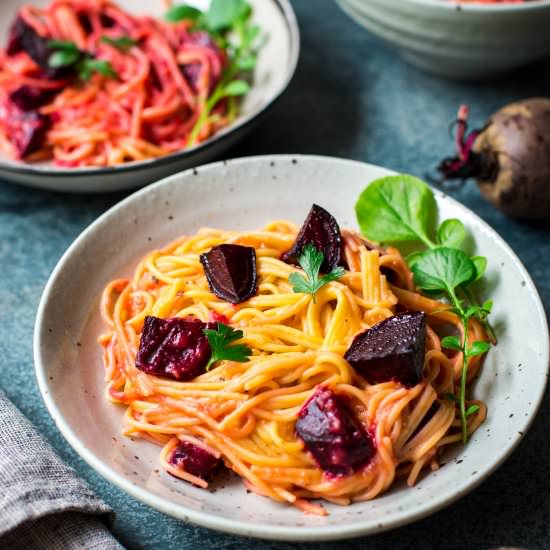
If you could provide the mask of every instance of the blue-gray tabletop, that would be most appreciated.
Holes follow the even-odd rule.
[[[343,14],[332,0],[294,0],[302,34],[302,54],[296,77],[285,95],[247,140],[226,155],[232,157],[269,153],[304,153],[332,155],[357,159],[424,176],[451,147],[446,128],[461,101],[470,104],[472,119],[480,123],[497,108],[516,99],[550,94],[550,72],[544,63],[489,82],[461,83],[440,80],[411,67]],[[242,539],[189,525],[161,514],[116,489],[87,466],[66,443],[49,416],[39,394],[33,371],[32,337],[35,314],[42,289],[60,256],[82,229],[125,195],[119,194],[75,196],[52,193],[0,183],[0,263],[2,271],[0,290],[0,385],[61,454],[117,512],[114,533],[125,546],[136,549],[203,548],[287,549],[298,545]],[[404,548],[487,549],[500,546],[521,546],[533,550],[550,548],[550,436],[550,401],[546,398],[533,426],[511,458],[473,493],[429,518],[391,532],[352,541],[328,543],[323,548],[386,549]],[[550,227],[513,222],[485,203],[472,183],[452,194],[493,226],[515,250],[531,274],[541,294],[547,313],[550,307]]]

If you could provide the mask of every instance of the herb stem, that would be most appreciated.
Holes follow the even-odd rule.
[[[463,443],[467,443],[468,433],[466,410],[466,388],[468,365],[468,355],[467,351],[468,341],[468,319],[462,316],[463,330],[464,333],[462,345],[463,361],[461,376],[459,404],[462,428],[462,437]]]

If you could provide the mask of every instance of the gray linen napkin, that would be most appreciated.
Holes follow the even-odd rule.
[[[54,550],[88,549],[93,550],[123,550],[122,546],[112,537],[103,521],[111,518],[112,510],[93,493],[85,481],[79,478],[74,470],[62,462],[49,445],[38,433],[32,425],[0,390],[0,548],[16,548]]]

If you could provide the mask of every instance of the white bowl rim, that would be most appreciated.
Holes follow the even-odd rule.
[[[205,141],[192,147],[171,153],[161,157],[129,162],[120,165],[101,167],[76,167],[62,168],[52,165],[41,165],[29,163],[22,161],[12,161],[0,160],[0,169],[6,172],[10,172],[22,175],[28,174],[61,177],[93,176],[106,174],[137,171],[151,165],[159,166],[176,162],[188,156],[194,155],[211,146],[231,137],[233,133],[250,125],[267,112],[281,97],[286,91],[296,71],[300,53],[300,31],[295,13],[289,0],[271,0],[280,10],[288,29],[290,38],[290,55],[288,69],[284,80],[278,90],[273,94],[258,108],[215,134]]]
[[[48,387],[49,383],[46,374],[46,368],[41,355],[41,327],[45,325],[48,302],[51,290],[69,258],[82,242],[109,218],[124,210],[127,204],[156,191],[168,183],[194,171],[213,171],[222,169],[229,164],[310,161],[320,160],[352,165],[359,165],[380,169],[377,165],[349,159],[317,155],[272,154],[219,161],[173,174],[135,192],[109,209],[88,226],[68,248],[56,265],[44,289],[38,308],[34,327],[33,346],[35,373],[40,391],[49,413],[63,436],[84,461],[107,480],[138,500],[170,516],[204,527],[231,534],[265,539],[298,542],[339,540],[379,533],[417,521],[453,503],[477,487],[505,461],[518,445],[531,425],[541,405],[548,379],[550,364],[550,339],[547,318],[537,289],[530,275],[513,250],[492,227],[466,206],[438,190],[433,188],[434,193],[474,218],[483,229],[493,235],[497,243],[512,258],[536,304],[536,313],[543,328],[544,340],[541,344],[542,356],[547,358],[545,376],[537,394],[533,396],[531,414],[523,420],[522,436],[508,443],[503,453],[495,458],[491,457],[461,488],[437,500],[430,500],[412,512],[404,510],[395,514],[391,519],[375,527],[363,527],[360,522],[353,526],[306,527],[278,526],[256,523],[252,525],[247,521],[227,519],[180,505],[187,512],[184,517],[174,513],[174,506],[162,498],[132,483],[130,479],[108,467],[84,446],[60,411]],[[389,174],[396,172],[383,168]]]
[[[509,3],[507,2],[495,4],[490,4],[478,2],[462,2],[459,0],[402,0],[402,1],[423,6],[428,6],[431,8],[440,8],[447,11],[458,11],[481,12],[485,13],[494,12],[517,12],[535,10],[550,7],[550,0],[536,0],[519,3]],[[390,2],[393,0],[386,0]]]

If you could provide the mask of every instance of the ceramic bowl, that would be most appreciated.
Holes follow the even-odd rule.
[[[371,180],[391,173],[382,168],[357,162],[323,157],[295,156],[263,156],[212,164],[176,175],[143,189],[111,209],[82,233],[60,260],[45,289],[36,319],[34,347],[36,374],[48,410],[68,442],[100,474],[135,497],[169,515],[210,528],[246,536],[295,541],[330,540],[375,533],[408,523],[434,512],[466,494],[486,478],[515,448],[532,422],[544,392],[548,367],[548,331],[544,311],[530,276],[510,248],[486,223],[460,204],[439,192],[435,192],[441,218],[461,218],[476,243],[477,253],[488,256],[489,265],[487,277],[494,306],[493,320],[499,329],[499,345],[490,351],[473,393],[488,404],[488,418],[464,448],[459,445],[449,450],[441,470],[424,474],[414,490],[399,483],[377,499],[344,507],[327,504],[328,517],[305,515],[297,509],[247,492],[239,479],[230,479],[214,493],[191,486],[159,470],[159,448],[148,442],[121,437],[124,409],[106,400],[102,354],[96,338],[106,329],[99,315],[99,300],[104,285],[114,278],[129,276],[142,256],[182,235],[192,234],[204,226],[239,230],[259,228],[274,219],[286,218],[301,224],[313,201],[329,209],[343,227],[355,227],[354,203],[360,192]]]
[[[32,164],[12,160],[0,151],[0,178],[20,184],[60,191],[80,193],[95,193],[131,189],[145,185],[168,175],[211,160],[219,156],[245,136],[283,93],[292,79],[298,60],[300,43],[298,25],[289,0],[248,0],[253,8],[253,19],[260,27],[266,38],[265,46],[260,50],[252,81],[252,88],[242,101],[239,116],[233,124],[219,132],[202,144],[161,158],[129,163],[113,167],[99,168],[61,168],[49,163]],[[162,17],[165,11],[165,0],[116,0],[117,4],[131,13],[142,13]],[[0,2],[0,44],[5,44],[8,30],[19,7],[29,4],[29,0],[11,0]],[[203,9],[207,8],[210,0],[193,0],[189,2]],[[31,0],[32,5],[47,6],[51,0]]]
[[[517,4],[513,3],[491,4],[463,3],[452,0],[337,0],[338,4],[358,23],[396,48],[408,61],[429,72],[442,76],[460,79],[470,79],[485,78],[533,62],[550,54],[550,36],[546,31],[550,23],[550,0],[539,0]]]

